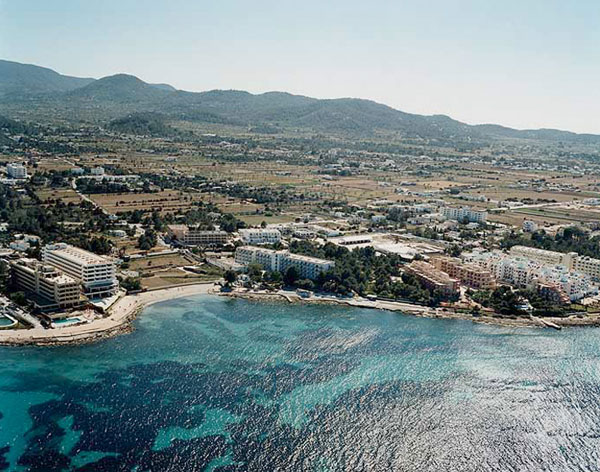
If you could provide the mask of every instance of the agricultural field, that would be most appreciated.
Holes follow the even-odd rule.
[[[175,190],[167,190],[156,193],[121,193],[99,194],[89,195],[89,198],[109,213],[114,213],[138,210],[157,210],[164,213],[169,212],[185,211],[190,209],[194,201],[199,201],[205,198],[204,194],[194,194],[186,193]]]
[[[66,204],[72,203],[77,204],[81,203],[81,198],[73,189],[69,188],[54,189],[48,188],[44,188],[36,191],[36,195],[40,200],[43,204],[53,203],[59,200]]]

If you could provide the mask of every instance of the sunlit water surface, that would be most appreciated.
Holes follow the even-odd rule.
[[[434,471],[557,471],[600,470],[600,331],[596,329],[542,330],[493,327],[458,321],[421,319],[389,312],[333,306],[308,306],[259,303],[202,295],[153,305],[137,320],[135,333],[92,345],[49,348],[0,348],[0,470],[163,471],[379,470]]]

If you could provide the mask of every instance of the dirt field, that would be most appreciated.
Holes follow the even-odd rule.
[[[43,203],[47,203],[52,200],[62,200],[65,204],[74,203],[78,204],[82,200],[79,196],[74,190],[70,189],[51,189],[47,189],[39,190],[35,193],[40,199]]]

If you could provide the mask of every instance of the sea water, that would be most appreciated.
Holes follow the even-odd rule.
[[[559,471],[600,469],[600,331],[594,328],[574,328],[561,331],[496,327],[462,321],[417,318],[396,313],[340,306],[300,305],[254,302],[211,296],[200,296],[159,303],[145,310],[131,334],[89,345],[47,348],[3,347],[0,351],[0,470],[163,471],[240,471],[244,470],[387,471]]]

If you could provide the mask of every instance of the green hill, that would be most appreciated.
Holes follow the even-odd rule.
[[[16,95],[35,94],[53,92],[63,92],[75,89],[87,85],[95,79],[73,77],[62,75],[50,69],[33,65],[25,64],[4,60],[0,60],[0,96],[5,95]]]
[[[168,132],[164,119],[235,125],[258,132],[271,133],[297,130],[355,137],[376,136],[436,140],[446,144],[469,143],[474,141],[515,140],[538,140],[600,144],[600,136],[579,134],[556,130],[518,130],[490,124],[471,126],[443,115],[426,116],[407,113],[369,100],[349,98],[323,100],[281,92],[271,92],[255,95],[244,91],[218,90],[196,93],[177,90],[166,84],[149,84],[134,76],[119,74],[95,80],[63,76],[49,69],[4,61],[0,61],[0,113],[32,119],[57,119],[75,122],[83,120],[103,124],[110,123],[109,127],[143,134]],[[153,115],[144,115],[149,112],[162,114],[160,120]]]
[[[144,113],[134,113],[111,121],[107,127],[112,131],[127,134],[158,136],[172,136],[177,134],[177,130],[167,124],[166,118],[162,114],[150,112]]]

